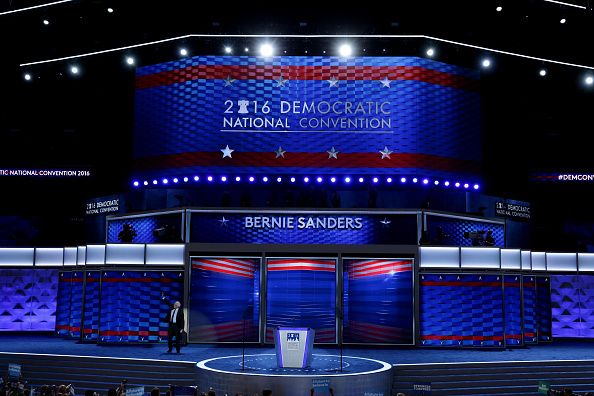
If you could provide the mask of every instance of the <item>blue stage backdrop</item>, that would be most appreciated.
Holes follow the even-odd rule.
[[[109,343],[126,342],[153,342],[166,341],[168,324],[164,320],[168,309],[167,305],[161,300],[161,291],[172,301],[178,300],[183,301],[183,271],[103,271],[101,281],[101,298],[100,311],[99,342]]]
[[[149,216],[137,217],[121,219],[107,219],[107,230],[106,243],[118,243],[127,242],[119,238],[121,234],[125,224],[130,225],[134,231],[135,234],[130,243],[183,243],[181,233],[183,228],[182,213],[168,213]]]
[[[479,72],[418,57],[325,57],[279,56],[268,59],[248,56],[199,56],[176,61],[138,68],[136,80],[135,138],[136,176],[145,180],[167,175],[192,175],[196,173],[337,174],[399,174],[441,177],[463,176],[479,180],[481,159]]]
[[[537,295],[537,326],[538,342],[548,342],[552,341],[552,329],[551,306],[551,301],[550,276],[537,276],[536,279],[537,289],[536,287]]]
[[[84,310],[84,318],[82,327],[84,336],[83,337],[84,340],[92,341],[96,341],[98,336],[99,327],[100,287],[100,281],[101,271],[86,271],[85,291],[83,304]]]
[[[58,270],[50,269],[0,269],[0,331],[54,331],[56,320],[56,303],[58,288]]]
[[[421,345],[428,346],[449,346],[500,347],[504,345],[504,329],[502,303],[503,299],[502,280],[500,275],[473,274],[422,274],[420,284],[420,335]]]
[[[59,274],[59,278],[57,296],[56,318],[55,325],[55,330],[57,335],[65,336],[69,336],[70,332],[71,303],[72,281],[73,271],[61,271]]]
[[[200,342],[240,342],[245,336],[245,341],[252,342],[259,342],[259,303],[260,259],[243,257],[202,257],[192,259],[192,264],[190,298],[190,340]]]
[[[365,343],[412,344],[414,339],[413,326],[413,263],[413,259],[343,259],[344,297],[343,333],[345,342]]]
[[[70,309],[69,332],[69,336],[73,338],[80,338],[81,330],[82,307],[83,301],[84,277],[84,271],[73,271],[71,277],[71,296]]]
[[[336,259],[296,258],[267,258],[267,299],[266,342],[273,343],[273,329],[278,326],[299,327],[309,327],[315,329],[315,342],[322,343],[332,343],[336,341]]]
[[[521,287],[522,277],[521,275],[504,275],[504,308],[505,338],[506,346],[518,346],[523,345],[522,322],[522,291]]]
[[[336,212],[318,213],[262,212],[244,213],[228,212],[214,213],[192,212],[190,242],[209,243],[244,243],[317,244],[417,244],[417,214],[345,213]]]
[[[492,235],[494,239],[494,246],[501,247],[505,247],[505,232],[503,224],[491,223],[468,219],[462,219],[439,216],[427,215],[427,230],[429,234],[430,244],[439,245],[464,246],[485,246],[484,239],[488,231],[492,231]]]
[[[552,325],[553,337],[584,338],[594,338],[594,276],[590,275],[556,275],[550,275],[551,283]]]
[[[538,338],[537,334],[538,330],[537,313],[536,276],[523,276],[523,292],[524,314],[524,342],[527,344],[533,344],[538,342]]]

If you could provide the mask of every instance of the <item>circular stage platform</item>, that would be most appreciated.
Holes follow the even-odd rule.
[[[220,394],[232,396],[239,392],[247,396],[261,393],[263,389],[272,389],[274,395],[293,396],[309,395],[310,390],[314,385],[328,383],[334,390],[336,395],[356,395],[379,396],[389,395],[392,382],[392,365],[378,360],[349,356],[343,356],[341,373],[340,368],[341,358],[337,355],[320,355],[314,354],[311,366],[305,369],[287,368],[278,368],[275,354],[259,354],[257,355],[245,355],[245,364],[242,371],[242,355],[221,357],[204,360],[198,363],[198,382],[200,390],[212,387]]]

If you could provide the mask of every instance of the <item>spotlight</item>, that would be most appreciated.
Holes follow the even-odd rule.
[[[430,48],[426,50],[426,55],[430,57],[433,57],[435,54],[435,50],[432,48]]]
[[[267,182],[269,181],[269,178],[266,176],[265,175],[262,179],[262,181],[266,183]]]
[[[139,182],[138,181],[134,181],[133,184],[136,188],[137,187],[139,186]]]
[[[352,54],[353,50],[350,44],[342,44],[339,48],[339,53],[341,57],[350,57]]]
[[[221,179],[222,182],[226,182],[227,181],[227,177],[226,176],[222,176]]]
[[[392,183],[393,179],[390,177],[389,177],[386,179],[387,183]]]
[[[188,177],[184,177],[183,180],[184,182],[188,182],[189,178],[188,180]]]
[[[501,7],[503,6],[497,6],[496,9],[497,12],[501,12],[503,8]]]
[[[309,181],[309,177],[305,176],[307,177],[304,177],[303,181],[306,183],[310,182]]]
[[[148,185],[148,181],[144,181],[143,184],[145,186],[147,186]]]
[[[346,184],[347,182],[347,184],[351,182],[351,178],[350,177],[346,177],[344,180]]]
[[[423,184],[426,184],[424,185],[428,184],[429,180],[427,179],[423,179]]]
[[[30,81],[32,78],[31,74],[27,73],[24,75],[24,79],[27,81]]]
[[[77,66],[73,66],[70,68],[70,72],[75,75],[79,73],[79,68]]]
[[[413,183],[417,183],[418,181],[418,180],[416,177],[412,179]]]
[[[250,183],[253,183],[255,180],[256,179],[252,176],[251,175],[248,179]]]
[[[47,26],[47,24],[48,26],[50,22],[48,21],[50,20],[45,19],[43,20],[43,24]]]
[[[297,180],[296,179],[295,177],[291,177],[290,180],[291,183],[293,183]]]
[[[372,180],[373,183],[378,183],[379,181],[380,180],[376,177],[375,176]]]
[[[181,56],[187,56],[188,54],[188,53],[187,49],[183,48],[181,48],[179,52]]]
[[[458,182],[456,182],[455,185],[456,188],[460,187],[460,183]]]
[[[476,190],[478,190],[479,189],[479,185],[477,184],[476,184],[472,187]]]
[[[466,190],[469,186],[469,184],[467,183],[466,184],[465,182],[464,187]]]
[[[434,183],[435,185],[439,185],[439,181],[437,180],[435,180]]]
[[[364,178],[363,177],[359,177],[358,181],[360,182],[358,183],[363,183],[364,182]]]
[[[163,178],[165,179],[162,179],[162,183],[164,184],[168,184],[168,182],[169,182],[167,178]]]
[[[336,178],[335,177],[331,177],[330,179],[331,183],[335,183],[336,182]]]
[[[109,13],[113,13],[114,11],[114,9],[110,7],[108,8],[107,9],[108,14]]]
[[[585,78],[585,82],[587,85],[591,85],[594,84],[594,77],[590,76],[589,76]]]
[[[547,72],[546,69],[542,69],[539,71],[539,75],[543,77],[546,76]]]
[[[279,183],[283,182],[282,181],[282,178],[281,177],[277,177],[276,181]]]
[[[444,184],[447,188],[450,184],[450,182],[449,181],[445,181]]]
[[[127,57],[126,58],[126,63],[129,65],[134,65],[135,63],[135,59],[133,57],[129,56]]]
[[[245,47],[244,50],[244,52],[247,52],[245,53],[249,52],[249,48],[247,47]]]
[[[179,179],[177,178],[173,178],[173,182],[176,183],[178,183]]]
[[[199,176],[194,176],[193,180],[194,178],[194,181],[197,181],[195,182],[199,181]]]
[[[212,176],[208,176],[207,179],[208,182],[212,182],[213,181],[213,177]]]
[[[322,183],[323,180],[322,177],[317,177],[316,181],[319,183]]]
[[[232,48],[229,46],[225,46],[224,48],[224,52],[227,54],[231,54],[232,52]]]
[[[400,181],[402,182],[400,183],[406,183],[407,179],[405,177],[401,177]]]
[[[567,20],[565,19],[567,18],[562,18],[560,21],[561,24],[565,24]]]
[[[267,43],[260,45],[260,52],[261,56],[268,58],[273,56],[274,51],[272,45],[268,43]]]
[[[235,179],[236,182],[240,182],[241,181],[241,177],[240,176],[236,176]]]
[[[154,184],[152,185],[157,185],[158,183],[158,182],[155,178],[152,183]]]
[[[483,61],[481,63],[483,68],[489,68],[491,66],[491,62],[490,59],[483,59]]]

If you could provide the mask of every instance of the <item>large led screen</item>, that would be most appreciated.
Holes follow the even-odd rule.
[[[204,342],[239,342],[244,340],[248,342],[259,342],[259,305],[260,259],[241,257],[200,257],[191,259],[192,264],[190,296],[190,318],[189,335],[191,341]]]
[[[522,292],[521,283],[522,275],[504,275],[504,306],[505,342],[506,346],[519,346],[523,345],[522,320]]]
[[[101,271],[87,271],[86,275],[84,297],[83,305],[84,309],[84,314],[82,326],[83,340],[92,341],[97,340],[99,325],[100,289],[100,281]]]
[[[538,334],[537,311],[536,276],[523,276],[523,300],[524,308],[523,306],[524,320],[524,342],[527,344],[533,344],[538,342],[537,332]]]
[[[267,258],[267,286],[266,335],[266,342],[273,342],[273,329],[279,326],[298,327],[309,327],[315,330],[315,343],[332,343],[336,341],[336,259],[301,258],[296,257],[294,258]]]
[[[306,174],[310,173],[351,174],[407,174],[439,177],[460,176],[478,178],[480,170],[480,96],[478,88],[479,72],[427,59],[412,57],[361,57],[279,56],[268,58],[249,56],[198,56],[137,69],[136,82],[134,147],[136,175],[147,180],[152,176],[179,175],[191,176],[197,173],[263,173]]]
[[[169,213],[157,215],[117,219],[108,219],[106,241],[108,243],[182,243],[182,217],[181,213]]]
[[[502,279],[501,275],[471,274],[422,274],[420,282],[420,336],[421,344],[425,346],[448,346],[499,347],[504,345],[503,298]]]
[[[161,293],[165,294],[172,303],[177,300],[183,302],[183,271],[102,271],[101,286],[99,337],[99,342],[109,343],[126,342],[153,342],[166,341],[168,325],[166,321],[166,316],[169,308],[161,298]]]
[[[580,338],[594,338],[594,276],[590,275],[560,275],[555,274],[550,276],[551,285],[552,325],[552,337]]]
[[[552,341],[551,295],[550,282],[550,277],[546,276],[537,276],[536,278],[537,290],[537,297],[536,301],[537,309],[537,326],[538,342],[548,342]]]
[[[366,343],[412,344],[414,335],[413,330],[414,315],[413,294],[413,259],[343,259],[343,283],[344,287],[343,314],[343,336],[345,342]]]
[[[57,335],[65,336],[69,336],[70,332],[71,303],[72,281],[73,271],[64,271],[59,273],[59,277],[57,295],[57,302],[56,313],[55,330]]]
[[[52,269],[0,269],[0,331],[54,331],[56,323],[56,307],[58,287],[58,270]]]

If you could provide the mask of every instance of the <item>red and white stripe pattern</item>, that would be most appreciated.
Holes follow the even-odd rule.
[[[357,341],[381,343],[412,343],[412,330],[407,330],[399,328],[363,322],[349,321],[345,329],[345,335]]]
[[[332,259],[316,259],[294,258],[287,259],[268,259],[267,263],[268,265],[268,271],[319,271],[336,272],[336,260]]]
[[[231,258],[218,257],[214,258],[192,258],[192,268],[197,269],[244,277],[250,278],[254,278],[254,272],[256,271],[258,262],[254,259],[245,259]]]
[[[348,273],[349,279],[353,279],[372,276],[383,275],[392,275],[399,272],[403,272],[412,271],[413,265],[413,260],[411,259],[402,260],[386,259],[376,259],[372,260],[363,260],[351,262],[348,268]]]
[[[245,330],[245,337],[246,341],[253,341],[258,338],[258,328],[254,324],[252,320],[248,320],[244,323],[243,321],[229,322],[217,324],[195,326],[190,329],[193,336],[193,341],[206,342],[238,342],[242,340]]]
[[[314,343],[332,343],[336,342],[336,328],[315,328],[315,334]],[[274,327],[266,327],[266,335],[265,342],[270,343],[274,343]]]

